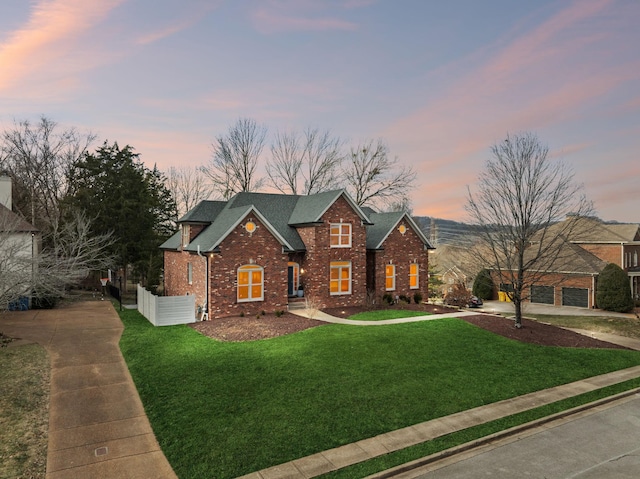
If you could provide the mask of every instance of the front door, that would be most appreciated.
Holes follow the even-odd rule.
[[[294,296],[295,292],[294,286],[294,266],[289,264],[288,269],[288,295],[289,297]]]

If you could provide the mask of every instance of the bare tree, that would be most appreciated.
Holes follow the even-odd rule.
[[[342,147],[344,143],[339,138],[333,137],[328,130],[322,131],[317,128],[307,128],[301,137],[295,132],[277,134],[274,143],[271,147],[272,161],[266,167],[272,185],[282,193],[299,194],[309,195],[339,187],[338,169],[343,159]]]
[[[55,226],[61,219],[60,203],[67,193],[69,175],[73,164],[84,155],[95,137],[92,133],[81,134],[74,128],[59,130],[57,123],[43,116],[35,126],[27,120],[14,123],[14,128],[2,132],[0,139],[0,167],[5,169],[12,176],[16,193],[14,206],[19,213],[42,231],[46,232]]]
[[[416,173],[410,166],[400,165],[398,159],[390,159],[387,146],[381,139],[376,142],[371,140],[351,148],[342,173],[346,188],[358,205],[378,205],[402,201],[415,186],[416,178]]]
[[[76,213],[65,222],[64,226],[53,231],[48,245],[41,250],[41,237],[39,232],[19,216],[0,206],[0,310],[22,297],[31,297],[37,299],[66,297],[70,286],[76,285],[93,270],[106,269],[114,263],[107,250],[113,241],[110,235],[94,236],[90,233],[91,222],[81,213]]]
[[[479,176],[477,193],[473,194],[469,187],[466,208],[476,226],[486,254],[480,253],[486,267],[495,271],[502,282],[508,286],[507,292],[515,307],[516,327],[522,327],[522,304],[530,287],[567,260],[566,253],[573,253],[566,247],[566,239],[572,237],[585,222],[579,220],[594,213],[593,207],[582,192],[582,185],[575,183],[573,172],[562,162],[548,160],[548,147],[544,146],[534,134],[525,133],[509,137],[491,147],[492,154]]]
[[[177,205],[178,218],[181,217],[202,201],[208,199],[212,193],[212,187],[207,181],[201,169],[197,167],[180,166],[178,167],[170,167],[167,173],[167,188],[175,200]]]
[[[206,166],[202,170],[211,180],[214,191],[220,194],[223,199],[228,199],[236,193],[243,191],[258,191],[264,183],[264,179],[256,177],[256,173],[258,161],[265,144],[266,128],[257,124],[253,119],[241,118],[231,127],[226,135],[218,136],[213,145],[213,154],[210,164]]]

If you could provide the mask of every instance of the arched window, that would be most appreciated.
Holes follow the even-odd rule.
[[[263,268],[260,266],[252,264],[239,266],[237,273],[237,302],[262,301],[264,298],[264,280]]]

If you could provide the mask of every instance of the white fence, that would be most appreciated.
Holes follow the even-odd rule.
[[[137,285],[137,303],[138,311],[150,321],[154,326],[161,326],[192,323],[196,321],[195,312],[195,296],[191,295],[183,296],[155,296],[140,285]]]

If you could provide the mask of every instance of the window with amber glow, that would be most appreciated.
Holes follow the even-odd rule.
[[[409,276],[409,283],[410,289],[418,289],[419,287],[419,268],[417,263],[412,263],[411,265],[410,263]]]
[[[351,224],[345,223],[336,223],[330,225],[330,245],[332,248],[347,247],[351,247]]]
[[[351,294],[351,263],[347,261],[330,262],[330,295]]]
[[[263,292],[263,268],[256,265],[245,265],[238,268],[237,277],[237,298],[238,302],[258,301],[262,301],[264,297]]]
[[[395,290],[395,265],[386,265],[385,270],[385,277],[386,275],[385,284],[385,288],[387,291],[391,291]]]

